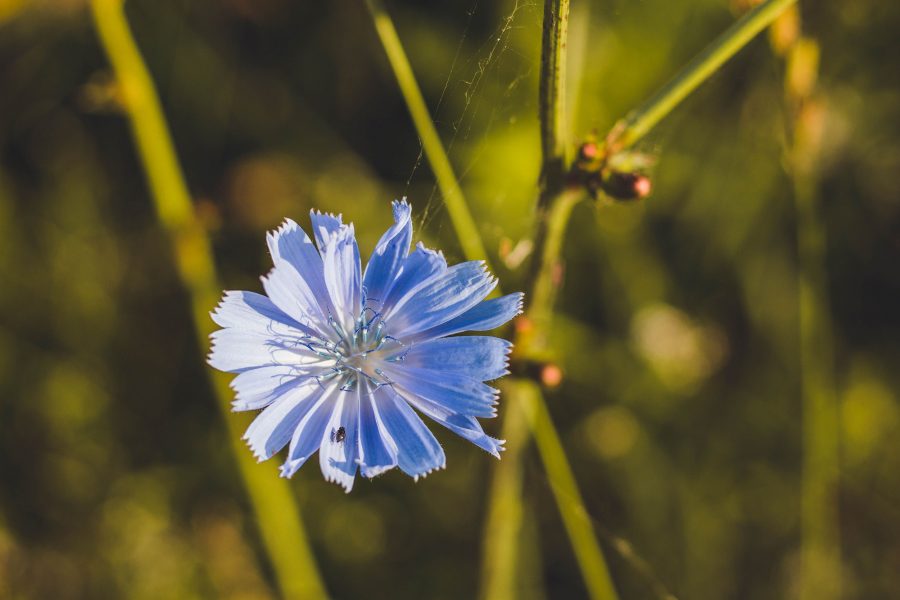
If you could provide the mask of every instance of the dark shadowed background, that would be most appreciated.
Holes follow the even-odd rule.
[[[0,1],[0,598],[266,598],[276,590],[208,381],[204,348],[195,343],[188,302],[156,215],[109,69],[83,0]],[[795,589],[800,535],[801,412],[798,348],[796,223],[791,179],[784,166],[789,125],[784,97],[784,61],[762,35],[662,123],[637,148],[655,159],[653,196],[636,204],[584,203],[577,208],[568,233],[554,342],[566,378],[547,398],[623,598],[652,598],[660,584],[681,598],[789,598]],[[458,243],[362,0],[128,1],[127,15],[158,88],[197,210],[213,241],[218,268],[226,288],[262,291],[258,277],[270,268],[263,234],[289,215],[305,225],[310,207],[339,212],[355,223],[364,256],[390,222],[389,200],[406,195],[414,205],[416,238],[443,249],[452,263],[462,259]],[[821,48],[817,202],[827,241],[825,260],[835,341],[834,380],[841,410],[839,500],[847,598],[890,598],[900,591],[900,110],[900,3],[860,0],[805,5],[803,28]],[[535,0],[396,2],[389,7],[506,291],[520,289],[539,166],[537,86],[541,7]],[[447,453],[448,468],[416,483],[396,471],[344,493],[309,463],[292,481],[327,588],[339,598],[467,598],[478,593],[484,512],[494,458],[437,428]],[[741,7],[722,0],[576,0],[572,5],[570,79],[572,144],[593,130],[606,131],[734,20]],[[526,517],[520,597],[573,598],[586,593],[539,459],[530,451],[525,458]],[[620,537],[647,563],[621,555]]]

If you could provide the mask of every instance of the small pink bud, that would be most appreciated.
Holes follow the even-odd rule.
[[[530,333],[533,329],[533,323],[530,319],[523,315],[515,319],[514,324],[516,330],[521,334],[525,334]]]
[[[623,201],[637,200],[645,197],[649,195],[652,189],[652,184],[650,179],[645,175],[635,172],[628,172],[612,171],[607,173],[599,183],[599,187],[609,196],[613,199]]]
[[[634,189],[636,193],[639,198],[643,198],[649,195],[652,190],[652,185],[651,180],[647,177],[642,175],[638,176],[634,183]]]
[[[599,154],[599,148],[596,142],[587,142],[582,144],[579,150],[579,153],[582,159],[591,160],[596,159]]]
[[[554,388],[560,385],[564,376],[559,366],[551,363],[544,365],[541,371],[541,383],[548,388]]]

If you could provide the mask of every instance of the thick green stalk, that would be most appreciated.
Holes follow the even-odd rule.
[[[365,0],[371,14],[375,27],[418,133],[426,156],[433,171],[464,254],[468,260],[487,260],[488,256],[478,229],[464,198],[462,191],[440,139],[391,18],[379,0]]]
[[[539,196],[537,201],[533,254],[529,272],[528,307],[527,316],[532,325],[517,339],[517,353],[529,358],[543,350],[543,333],[551,318],[555,287],[552,274],[559,261],[564,233],[572,207],[581,196],[580,192],[566,191],[565,184],[566,169],[565,112],[566,103],[565,74],[567,67],[567,41],[569,6],[568,0],[545,0],[543,24],[539,93],[539,116],[541,136],[542,164]]]
[[[218,282],[209,240],[195,213],[152,80],[135,43],[126,20],[122,0],[93,0],[92,7],[96,29],[119,83],[137,147],[151,190],[159,220],[168,233],[180,278],[189,292],[198,343],[205,348],[213,326],[208,314],[218,300],[222,288]],[[227,436],[253,508],[263,543],[273,566],[283,596],[293,598],[321,598],[326,595],[294,500],[287,482],[279,478],[274,464],[257,465],[241,441],[243,424],[230,411],[231,392],[223,375],[215,374],[212,378],[213,387],[227,428]]]
[[[553,304],[558,283],[555,276],[562,252],[565,232],[573,207],[582,196],[580,192],[565,189],[565,175],[567,167],[565,125],[566,93],[565,85],[569,0],[546,0],[543,23],[539,115],[541,125],[542,159],[541,187],[536,211],[535,248],[530,272],[529,301],[526,318],[530,326],[521,329],[516,341],[517,355],[527,358],[540,358],[546,351],[547,333],[552,325]],[[513,400],[522,404],[528,416],[532,431],[568,535],[591,598],[595,600],[614,600],[618,598],[601,549],[589,520],[585,523],[587,512],[542,394],[535,383],[522,381]]]
[[[783,11],[798,0],[768,0],[750,11],[735,23],[692,60],[672,79],[643,104],[617,123],[607,138],[607,153],[611,154],[631,146],[645,135],[684,99],[759,33],[776,19]]]
[[[565,97],[567,40],[569,9],[569,0],[546,0],[544,9],[541,56],[541,73],[539,85],[539,104],[542,151],[545,177],[559,177],[564,173],[566,158],[566,114]],[[554,181],[556,185],[562,184]]]

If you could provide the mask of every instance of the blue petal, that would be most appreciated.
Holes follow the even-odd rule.
[[[298,331],[309,332],[308,328],[298,322],[279,309],[269,298],[263,295],[247,291],[226,291],[221,301],[214,311],[210,313],[212,320],[223,328],[233,328],[260,333],[266,333],[274,335],[296,335]]]
[[[331,236],[325,244],[323,253],[325,282],[336,312],[334,316],[343,327],[347,334],[351,333],[360,314],[362,307],[360,256],[352,224],[342,228]]]
[[[386,297],[387,293],[397,277],[408,255],[412,237],[411,208],[407,201],[393,201],[393,215],[395,223],[380,239],[366,267],[363,286],[366,291],[366,297],[380,304]]]
[[[215,368],[227,372],[240,372],[245,370],[268,365],[290,365],[304,368],[329,367],[334,361],[324,359],[310,350],[299,337],[293,338],[275,338],[268,334],[264,334],[232,328],[216,330],[211,336],[212,345],[207,363]]]
[[[268,245],[273,258],[274,268],[262,281],[267,294],[276,306],[299,323],[317,325],[320,331],[327,331],[326,325],[330,305],[324,280],[323,265],[321,257],[306,234],[294,221],[287,219],[280,229],[267,235]]]
[[[493,290],[497,282],[487,271],[482,261],[471,261],[458,264],[412,288],[390,308],[384,318],[392,336],[399,339],[444,323],[460,315],[480,302]]]
[[[410,253],[403,262],[400,273],[382,302],[383,310],[387,310],[412,289],[427,280],[447,270],[447,263],[442,253],[426,248],[420,241],[414,251]]]
[[[409,403],[421,412],[458,435],[476,445],[496,457],[500,459],[500,451],[504,450],[502,441],[485,434],[479,422],[473,417],[458,414],[432,402],[411,394],[401,394]]]
[[[291,439],[298,425],[315,404],[315,399],[321,395],[322,388],[315,382],[311,382],[282,396],[260,413],[250,425],[244,435],[255,457],[260,461],[268,459],[284,447]]]
[[[462,336],[431,340],[412,345],[410,348],[398,351],[397,357],[403,357],[398,363],[398,369],[412,367],[434,370],[441,373],[454,373],[467,376],[473,379],[484,381],[496,379],[508,373],[508,356],[513,344],[500,338],[487,336]]]
[[[358,424],[360,415],[358,393],[353,390],[339,393],[329,421],[325,428],[319,451],[320,465],[324,478],[328,481],[337,483],[343,487],[347,493],[351,491],[358,468]]]
[[[324,369],[318,368],[306,370],[289,365],[271,365],[252,369],[241,372],[230,382],[230,386],[236,393],[236,398],[231,405],[234,411],[245,411],[262,409],[287,392],[310,378],[321,373]]]
[[[326,387],[319,387],[319,395],[311,404],[310,408],[294,429],[287,460],[280,468],[280,474],[284,477],[291,477],[320,447],[325,429],[334,411],[335,398],[338,393],[336,384],[332,384]]]
[[[390,435],[386,431],[379,413],[374,391],[368,382],[363,382],[362,386],[358,389],[360,406],[359,440],[360,444],[360,469],[363,476],[370,478],[374,477],[396,466],[398,461],[396,445]]]
[[[376,390],[378,410],[384,425],[397,447],[398,457],[398,465],[402,471],[416,479],[444,466],[446,461],[443,450],[437,440],[405,400],[401,398],[387,385]]]
[[[447,336],[466,331],[487,331],[501,326],[522,312],[523,293],[514,293],[499,298],[483,301],[454,319],[413,336],[407,341],[418,341]]]
[[[315,210],[311,210],[310,215],[313,232],[317,246],[324,256],[324,249],[329,238],[343,227],[341,215],[335,215],[328,213],[322,213]]]
[[[475,417],[496,417],[496,403],[499,392],[494,388],[468,376],[456,373],[402,366],[398,367],[389,362],[383,369],[383,373],[406,391],[442,406],[453,412]]]

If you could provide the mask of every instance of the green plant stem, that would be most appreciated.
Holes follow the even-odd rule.
[[[825,232],[816,210],[814,184],[804,175],[794,175],[797,222],[801,393],[803,410],[803,463],[801,500],[802,522],[802,576],[800,597],[804,600],[829,600],[841,597],[841,556],[837,494],[839,483],[839,451],[840,429],[838,402],[833,381],[833,345],[831,321],[829,317],[824,264]]]
[[[391,19],[380,0],[365,0],[373,22],[418,133],[426,156],[433,171],[464,254],[468,260],[487,260],[488,256],[484,246],[477,226],[466,203],[461,189],[434,125],[410,64]]]
[[[532,400],[522,400],[531,394],[534,383],[524,378],[513,378],[503,388],[505,404],[502,435],[507,449],[501,461],[495,468],[488,501],[488,516],[484,531],[482,574],[482,598],[494,600],[514,598],[515,583],[518,579],[519,546],[523,512],[521,464],[524,451],[530,441],[529,422],[524,420],[523,406],[536,402],[543,406],[537,414],[543,428],[559,438],[542,397]],[[545,235],[538,243],[538,253],[534,262],[536,267],[526,296],[530,299],[525,321],[534,325],[518,332],[515,342],[517,359],[542,357],[546,350],[546,327],[551,326],[553,301],[555,295],[554,272],[558,265],[566,224],[580,194],[567,193],[551,206],[545,226],[539,228]],[[584,541],[571,539],[586,582],[593,578],[592,572],[607,573],[598,542],[593,539],[593,549],[583,553]],[[564,459],[544,463],[549,479],[566,478],[550,470],[569,463]],[[615,598],[615,595],[596,595],[592,598]],[[573,502],[580,502],[580,496],[575,496]]]
[[[567,0],[546,0],[544,15],[540,88],[540,117],[543,160],[540,193],[537,205],[535,229],[535,249],[529,274],[528,305],[525,328],[521,328],[516,338],[516,353],[518,358],[537,358],[545,354],[547,345],[546,334],[552,325],[552,310],[558,281],[556,277],[567,224],[573,208],[582,196],[581,191],[566,191],[564,183],[566,165],[564,129],[565,125],[565,98],[566,40],[569,5]],[[532,380],[516,379],[506,388],[507,419],[516,418],[520,410],[526,414],[549,480],[553,482],[554,496],[591,598],[598,600],[615,600],[617,596],[602,551],[595,535],[554,425],[539,388]],[[501,512],[514,491],[504,486],[505,471],[497,468],[490,503],[492,514]],[[499,531],[506,537],[495,540],[494,548],[516,546],[517,530],[508,529]],[[498,557],[486,552],[485,571],[505,558],[502,553]],[[521,455],[504,457],[504,469],[515,470]],[[529,438],[523,433],[520,439],[508,439],[508,446],[525,445]],[[499,534],[489,526],[495,521],[491,518],[485,536]],[[498,590],[510,590],[512,583],[498,585]],[[508,569],[504,576],[515,577],[515,569]],[[490,598],[507,598],[502,593]],[[522,494],[518,487],[513,493]]]
[[[833,600],[842,596],[840,520],[838,501],[840,481],[840,426],[839,405],[834,378],[834,342],[827,287],[826,255],[827,251],[826,230],[819,213],[817,188],[820,177],[817,168],[819,162],[823,117],[815,98],[815,82],[818,74],[819,46],[812,38],[799,37],[788,47],[785,87],[791,130],[786,139],[787,162],[793,185],[797,227],[799,347],[801,390],[803,413],[803,463],[801,493],[801,520],[802,526],[800,599],[805,600]]]
[[[501,384],[505,402],[503,425],[501,435],[506,447],[502,460],[496,464],[490,490],[490,500],[483,538],[483,559],[480,597],[487,599],[507,599],[519,596],[516,582],[521,580],[517,567],[521,559],[520,548],[521,531],[525,509],[522,497],[522,457],[529,439],[528,425],[520,402],[514,400],[519,392],[519,387],[528,383],[521,380],[511,380]]]
[[[566,161],[566,100],[565,96],[567,43],[569,8],[569,0],[545,0],[542,32],[541,69],[539,87],[539,103],[542,155],[543,153],[544,177],[556,179],[563,174]],[[550,186],[557,186],[562,183],[554,180]]]
[[[564,231],[572,208],[580,195],[565,191],[566,155],[565,127],[567,48],[569,0],[545,0],[542,34],[542,43],[539,94],[539,112],[542,158],[540,189],[536,209],[534,243],[535,250],[532,258],[529,274],[530,289],[527,295],[529,319],[537,318],[539,326],[549,321],[555,295],[552,272],[558,263]],[[526,340],[523,348],[520,341],[519,353],[527,348],[526,356],[530,356],[536,345]]]
[[[733,56],[760,32],[774,21],[783,11],[798,0],[768,0],[750,11],[735,23],[692,60],[673,78],[644,103],[617,123],[608,136],[606,152],[610,155],[629,147],[646,135],[657,123],[667,115],[686,97],[714,73],[725,62]]]
[[[121,90],[137,148],[150,186],[158,219],[169,235],[179,276],[190,294],[192,311],[198,343],[204,348],[214,327],[208,313],[215,305],[222,289],[218,282],[209,240],[195,213],[151,77],[141,57],[126,20],[122,0],[92,0],[94,22],[103,47],[111,63]],[[215,374],[211,380],[227,429],[227,436],[254,511],[262,540],[272,564],[283,596],[293,598],[322,598],[326,595],[294,500],[287,482],[279,478],[274,464],[257,465],[241,441],[243,423],[229,411],[231,394],[225,375]]]
[[[548,340],[546,336],[552,326],[553,308],[559,285],[561,258],[567,225],[573,208],[583,197],[582,190],[565,190],[553,199],[547,209],[539,214],[539,222],[535,236],[535,253],[532,259],[529,292],[527,296],[530,300],[526,314],[530,326],[520,333],[516,341],[516,352],[519,357],[541,360],[546,358]]]
[[[565,231],[574,206],[583,196],[581,191],[566,190],[565,81],[569,0],[546,0],[543,25],[539,112],[543,156],[540,193],[537,205],[535,231],[535,248],[530,271],[529,302],[525,320],[531,325],[521,329],[516,341],[516,351],[519,357],[540,358],[547,352],[547,334],[552,328],[552,317]],[[616,600],[617,596],[602,551],[592,527],[559,437],[539,388],[534,382],[522,381],[510,401],[521,403],[525,411],[549,480],[553,486],[555,499],[591,598],[595,600]]]
[[[540,390],[534,382],[521,379],[515,381],[507,396],[507,404],[521,404],[525,412],[548,478],[553,488],[554,496],[590,596],[593,600],[614,600],[618,598],[601,548],[592,526],[559,436]],[[564,234],[573,208],[581,197],[581,192],[565,191],[552,199],[546,213],[546,219],[539,226],[540,242],[534,258],[536,265],[530,288],[531,302],[526,313],[526,321],[531,325],[521,330],[516,340],[516,354],[521,358],[546,359],[548,341],[546,335],[552,325],[552,309],[558,284],[556,276],[564,241]]]
[[[543,162],[541,193],[538,203],[536,261],[532,290],[538,298],[530,301],[529,314],[535,315],[541,323],[549,321],[553,297],[553,271],[557,265],[566,223],[577,197],[563,194],[565,167],[565,97],[564,93],[568,0],[546,0],[542,47],[540,102]],[[484,247],[429,114],[393,24],[379,0],[365,0],[422,142],[424,150],[438,181],[463,250],[469,259],[487,258]],[[521,452],[529,437],[523,434],[520,439],[510,439],[509,448],[519,446],[515,453],[508,451],[503,466],[495,472],[486,531],[484,573],[492,573],[484,588],[487,598],[503,598],[512,589],[518,555],[509,549],[515,548],[521,520],[521,478],[514,475],[520,468]],[[610,579],[596,539],[590,531],[586,539],[583,532],[572,542],[593,598],[617,598],[610,584],[605,590],[598,582]],[[567,463],[564,456],[546,463],[550,479],[571,480],[571,470],[561,474],[549,471]],[[558,440],[548,413],[544,407],[536,413],[543,431],[551,431]],[[507,399],[507,405],[517,404],[517,386],[527,382],[513,381]],[[580,496],[570,496],[567,506],[560,505],[561,512],[570,513],[570,504],[580,502]],[[525,342],[524,347],[538,347],[536,342]],[[514,513],[508,517],[503,512],[511,509]]]
[[[521,386],[528,386],[518,396],[530,425],[540,455],[547,471],[549,482],[567,533],[572,544],[591,598],[611,600],[618,597],[596,538],[590,517],[584,507],[584,503],[557,432],[553,426],[540,388],[533,382],[522,382]]]

